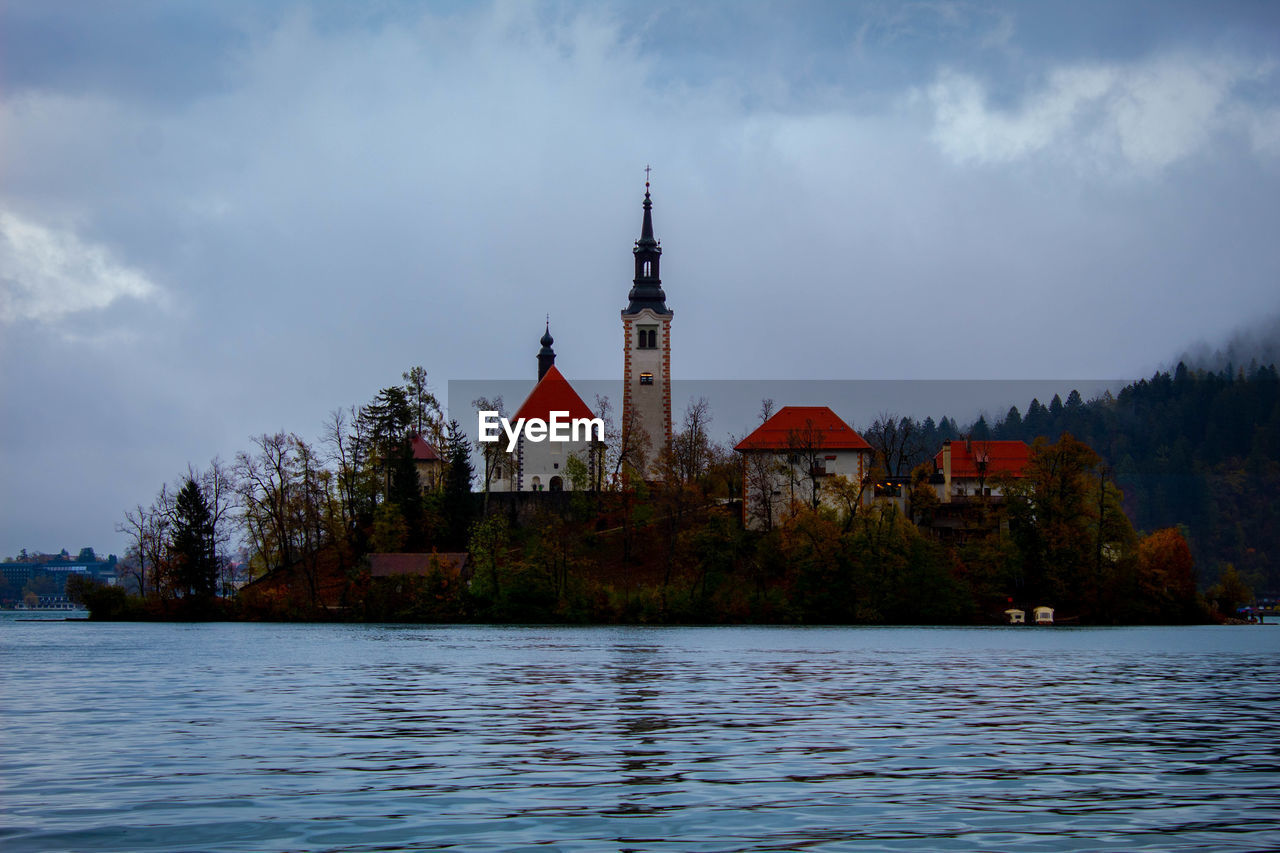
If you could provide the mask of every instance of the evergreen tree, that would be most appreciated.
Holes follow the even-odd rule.
[[[473,469],[470,459],[470,445],[457,420],[450,420],[445,431],[445,454],[447,462],[443,499],[447,546],[451,548],[465,548],[473,515],[473,503],[471,495]]]
[[[996,433],[999,438],[1005,440],[1018,440],[1023,438],[1023,424],[1021,415],[1016,405],[1011,406],[1003,421],[998,424]]]
[[[1048,409],[1034,397],[1028,407],[1024,422],[1024,439],[1029,441],[1041,436],[1047,435],[1050,430],[1050,415]]]
[[[396,505],[405,526],[405,548],[410,551],[420,550],[425,544],[424,517],[424,504],[420,479],[413,457],[411,440],[405,437],[393,449],[388,464],[390,471],[390,485],[387,502]]]
[[[174,503],[174,521],[172,537],[172,547],[175,563],[175,583],[185,597],[212,598],[216,590],[218,569],[212,512],[200,486],[192,477],[187,477]]]

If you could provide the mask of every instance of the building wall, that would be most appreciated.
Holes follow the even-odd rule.
[[[634,410],[636,423],[644,428],[649,437],[648,458],[651,464],[662,449],[670,445],[672,432],[671,412],[670,363],[670,342],[671,316],[659,315],[647,308],[635,314],[622,313],[624,332],[624,386],[622,427],[626,430],[631,420],[629,413]],[[642,329],[654,329],[657,333],[656,347],[652,348],[640,348],[638,332]],[[645,373],[652,374],[652,384],[641,384]]]
[[[938,483],[935,487],[940,500],[947,502],[956,497],[972,497],[977,495],[980,484],[979,478],[957,477],[951,477],[949,490],[946,482]],[[996,482],[999,478],[993,476],[986,478],[982,486],[991,497],[1003,497],[1003,488]]]
[[[591,469],[590,442],[585,440],[574,442],[532,442],[521,435],[515,453],[505,456],[500,464],[502,477],[493,479],[490,486],[490,492],[552,491],[552,478],[560,477],[562,490],[571,491],[573,487],[569,479],[566,468],[569,457],[575,455]]]
[[[744,464],[751,466],[751,458],[767,457],[774,463],[772,504],[774,524],[790,512],[792,500],[807,505],[811,492],[811,484],[806,472],[807,460],[799,460],[794,463],[787,463],[787,454],[773,451],[744,451]],[[864,450],[830,450],[818,454],[826,475],[820,478],[819,499],[823,505],[835,508],[839,506],[826,484],[832,476],[840,475],[857,484],[871,470],[872,452]],[[764,528],[763,508],[760,504],[758,493],[754,493],[749,470],[744,478],[744,518],[746,526],[752,529]],[[873,500],[873,491],[869,486],[862,496],[861,506],[869,506]]]

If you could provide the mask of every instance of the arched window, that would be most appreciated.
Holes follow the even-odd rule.
[[[657,345],[656,340],[656,330],[648,330],[647,348],[656,348]]]
[[[558,492],[563,490],[563,482],[561,476],[553,476],[550,481],[550,490],[554,492]]]
[[[541,491],[542,489],[541,481],[539,476],[533,476],[531,483],[532,491]]]
[[[643,261],[643,276],[647,277],[651,276],[651,261]]]
[[[647,336],[645,330],[641,329],[638,333],[638,348],[646,348],[647,344]]]

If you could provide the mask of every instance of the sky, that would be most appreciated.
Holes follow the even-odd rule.
[[[363,403],[420,364],[439,393],[452,381],[531,377],[545,316],[550,315],[559,367],[571,380],[621,376],[621,328],[648,164],[673,330],[673,376],[696,379],[1020,379],[1147,376],[1179,353],[1228,339],[1280,309],[1280,5],[1266,2],[856,3],[460,3],[0,2],[0,554],[81,547],[123,553],[122,514],[186,471],[249,448],[250,435],[287,430],[315,439],[332,409]]]

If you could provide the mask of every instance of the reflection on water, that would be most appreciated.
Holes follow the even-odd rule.
[[[535,846],[566,850],[1254,850],[1280,847],[1280,655],[1280,630],[1261,627],[1166,629],[706,629],[34,624],[0,621],[0,849],[22,850],[508,850]]]

